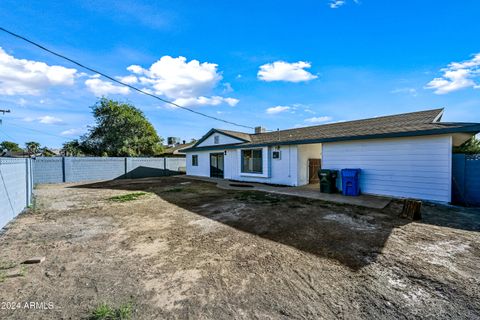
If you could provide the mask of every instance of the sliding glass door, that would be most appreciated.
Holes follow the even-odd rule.
[[[220,178],[224,178],[224,154],[222,153],[211,153],[210,156],[210,177]]]

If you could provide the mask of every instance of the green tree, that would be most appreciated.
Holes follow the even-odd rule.
[[[39,151],[41,155],[41,156],[46,157],[51,157],[55,156],[55,153],[48,148],[46,147],[42,147],[44,148],[39,149]]]
[[[66,156],[77,156],[83,153],[81,144],[78,139],[73,139],[75,140],[69,141],[64,143],[62,149],[62,153]]]
[[[104,155],[111,156],[149,156],[157,154],[162,151],[162,140],[157,134],[153,126],[145,117],[142,111],[130,104],[102,98],[92,108],[92,112],[96,123],[82,139],[81,147],[85,153],[100,156]]]
[[[472,138],[468,140],[460,146],[458,147],[454,147],[454,152],[456,153],[475,154],[480,154],[480,140],[473,136]]]
[[[8,141],[4,141],[0,143],[0,151],[7,150],[11,152],[21,152],[22,150],[17,143],[12,142]]]
[[[30,141],[25,143],[26,149],[29,155],[35,155],[38,151],[40,147],[40,143],[34,141]]]

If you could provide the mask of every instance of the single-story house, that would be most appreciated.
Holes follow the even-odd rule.
[[[360,185],[361,193],[413,198],[445,202],[451,202],[452,176],[452,148],[461,144],[480,131],[480,123],[464,123],[440,122],[444,109],[429,110],[358,120],[269,132],[257,127],[254,134],[218,129],[211,129],[190,148],[186,149],[187,175],[222,178],[241,181],[298,186],[308,184],[316,174],[317,169],[314,164],[321,162],[321,168],[328,169],[361,168]],[[341,187],[341,178],[337,182],[337,186]]]
[[[170,146],[166,146],[166,147],[160,156],[165,157],[185,157],[185,153],[184,150],[191,147],[195,144],[195,142],[191,142],[187,143],[183,142],[185,143],[181,143]]]

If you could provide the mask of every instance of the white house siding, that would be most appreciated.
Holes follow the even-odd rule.
[[[452,140],[451,136],[431,136],[385,139],[365,140],[329,143],[323,144],[322,161],[322,168],[329,169],[358,168],[362,169],[360,180],[361,192],[372,194],[406,197],[445,202],[451,202],[451,178]],[[337,182],[339,187],[341,182]]]
[[[208,151],[202,151],[200,152],[187,152],[186,157],[186,171],[187,175],[209,177],[210,175],[210,155],[209,157],[210,152]],[[197,154],[198,158],[198,166],[192,166],[192,156]]]
[[[227,156],[225,159],[225,167],[229,166],[228,173],[225,174],[225,178],[241,181],[266,183],[296,186],[297,184],[297,146],[280,146],[281,158],[279,159],[272,159],[272,152],[274,149],[270,147],[263,147],[263,175],[243,174],[240,168],[241,162],[240,157],[241,149],[231,149],[227,151]]]
[[[281,159],[272,159],[272,148],[268,147],[263,147],[263,174],[259,175],[241,173],[240,165],[241,165],[240,155],[241,149],[231,149],[210,151],[192,152],[187,152],[187,174],[197,176],[209,176],[210,172],[209,153],[222,152],[226,151],[224,158],[224,178],[241,181],[289,185],[294,186],[298,185],[297,170],[297,162],[298,158],[297,151],[297,146],[280,146],[281,155]],[[198,155],[198,166],[192,166],[192,155]]]
[[[213,133],[207,138],[198,145],[197,147],[211,146],[218,145],[234,144],[244,142],[241,140],[237,139],[218,133]],[[219,137],[219,143],[217,144],[214,143],[214,139],[215,135]]]
[[[298,150],[297,173],[298,181],[297,185],[302,186],[300,185],[305,185],[309,183],[309,159],[321,159],[322,150],[322,146],[319,142],[318,144],[312,144],[298,145]]]

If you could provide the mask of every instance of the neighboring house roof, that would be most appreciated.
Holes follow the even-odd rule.
[[[61,155],[62,153],[62,149],[49,149],[50,151],[56,155]]]
[[[437,109],[371,118],[367,119],[342,122],[262,133],[252,134],[216,129],[211,130],[191,148],[184,150],[187,151],[233,148],[256,146],[263,146],[283,144],[302,144],[341,141],[366,139],[396,137],[427,135],[450,133],[476,133],[480,132],[480,123],[446,123],[440,122],[443,112],[443,108]],[[236,144],[196,147],[199,144],[212,134],[212,132],[218,132],[227,134],[238,138],[241,136],[244,142]]]
[[[191,143],[179,144],[178,144],[174,146],[166,148],[162,154],[175,154],[182,153],[183,149],[189,148],[195,144],[195,142],[189,142]]]
[[[23,151],[18,151],[20,152],[15,151],[11,151],[5,150],[6,151],[1,151],[0,154],[1,157],[13,157],[17,158],[22,157],[29,157],[29,154]]]

